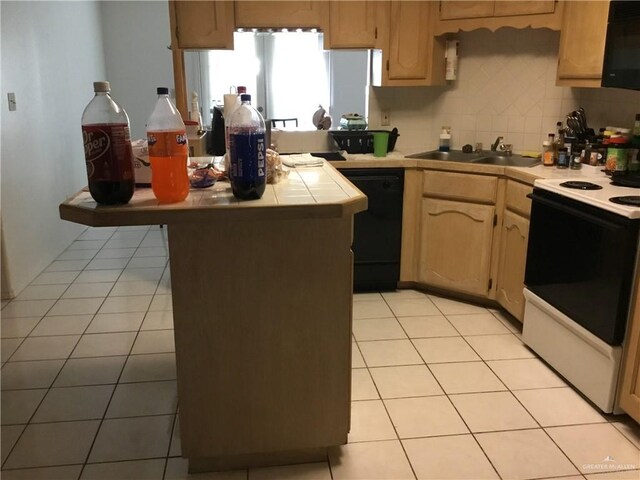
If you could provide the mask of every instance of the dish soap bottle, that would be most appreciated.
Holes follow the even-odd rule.
[[[439,151],[447,152],[450,150],[451,142],[451,127],[447,126],[442,126],[439,138]]]

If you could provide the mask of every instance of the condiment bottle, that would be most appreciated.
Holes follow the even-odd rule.
[[[446,152],[450,150],[451,140],[451,127],[444,126],[441,128],[441,132],[439,136],[439,151],[442,151]]]
[[[554,145],[553,138],[555,134],[549,134],[549,139],[543,142],[543,147],[542,158],[544,166],[552,166],[555,164]]]
[[[134,194],[134,174],[132,146],[130,139],[129,120],[125,111],[110,95],[110,84],[106,81],[93,83],[95,95],[83,112],[81,121],[89,190],[92,197],[98,204],[126,204]]]
[[[564,147],[560,147],[562,148],[559,148],[557,164],[556,163],[557,168],[562,169],[566,169],[567,167],[568,169],[570,156],[569,157],[568,149]]]
[[[147,135],[149,150],[149,155],[152,171],[152,189],[155,196],[161,203],[170,203],[183,201],[189,193],[190,185],[187,169],[188,153],[188,146],[185,126],[180,114],[169,98],[168,88],[158,86],[157,91],[158,97],[154,109],[147,122]]]

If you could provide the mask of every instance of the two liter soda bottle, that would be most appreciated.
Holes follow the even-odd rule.
[[[168,88],[158,86],[157,91],[158,98],[154,108],[147,122],[147,137],[152,176],[152,191],[160,203],[171,203],[183,201],[188,195],[190,187],[187,169],[188,153],[188,146],[186,130],[181,116],[169,98]]]
[[[81,123],[89,191],[94,200],[101,205],[126,204],[134,194],[134,177],[133,156],[130,138],[129,120],[125,111],[110,95],[110,84],[106,80],[93,83],[95,95],[83,112]]]

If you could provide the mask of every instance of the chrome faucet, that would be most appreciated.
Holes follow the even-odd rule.
[[[504,145],[503,140],[505,139],[501,136],[498,136],[496,140],[491,146],[491,151],[503,151],[504,149]]]

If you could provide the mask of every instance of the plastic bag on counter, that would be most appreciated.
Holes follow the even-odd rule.
[[[289,172],[283,164],[279,154],[277,151],[270,149],[266,149],[267,165],[267,184],[275,184],[287,177]]]

